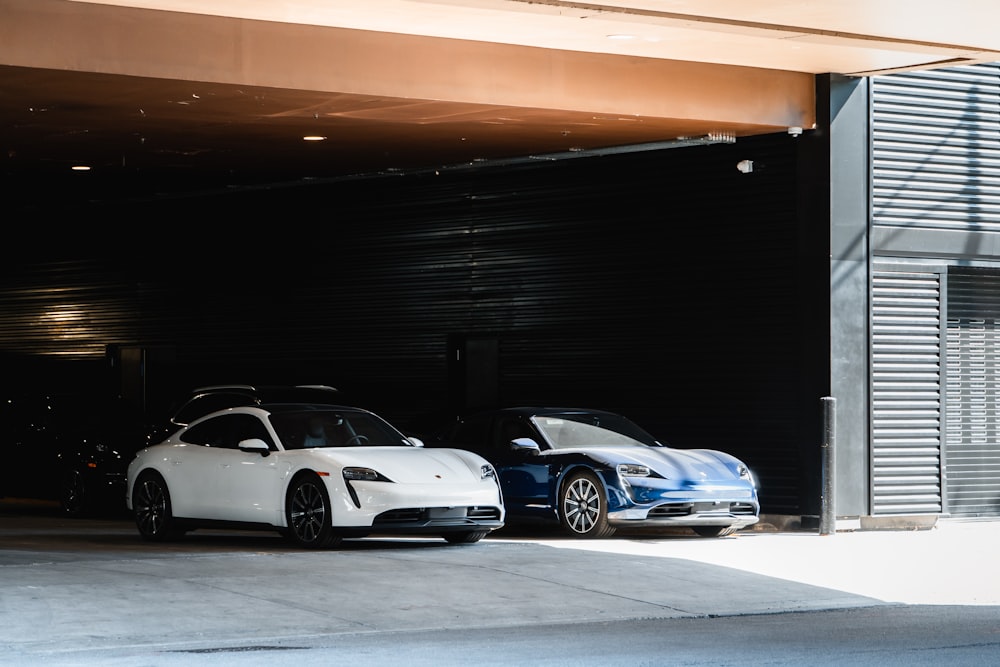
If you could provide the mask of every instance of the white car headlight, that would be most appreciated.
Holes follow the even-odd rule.
[[[496,473],[494,468],[489,464],[482,464],[481,467],[481,479],[485,479],[496,478]]]
[[[390,480],[374,469],[362,467],[345,467],[342,474],[344,479],[350,481],[375,481],[390,482]]]
[[[636,464],[619,464],[616,469],[620,477],[646,477],[650,476],[651,472],[648,466]]]

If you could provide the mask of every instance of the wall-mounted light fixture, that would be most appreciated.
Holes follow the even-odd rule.
[[[736,167],[740,172],[744,174],[751,173],[753,170],[754,164],[752,160],[744,159],[737,163]]]

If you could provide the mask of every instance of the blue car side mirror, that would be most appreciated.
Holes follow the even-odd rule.
[[[538,455],[540,452],[540,447],[532,438],[522,437],[511,441],[510,445],[512,451],[523,454],[530,455]]]

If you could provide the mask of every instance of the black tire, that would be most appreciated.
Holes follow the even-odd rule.
[[[59,500],[61,511],[67,516],[76,518],[85,516],[90,512],[89,503],[89,497],[83,475],[80,470],[70,469],[63,472],[60,479]]]
[[[469,532],[445,533],[442,537],[450,544],[469,544],[478,542],[486,536],[489,531],[473,531]]]
[[[132,497],[132,504],[135,522],[140,535],[144,540],[158,542],[174,539],[182,535],[184,531],[178,528],[172,513],[172,508],[169,491],[163,478],[156,472],[148,471],[139,475],[133,488]]]
[[[566,532],[573,537],[586,538],[604,538],[612,536],[616,530],[607,521],[607,501],[603,485],[591,472],[578,472],[570,475],[565,481],[561,489],[559,502],[560,520]]]
[[[736,532],[736,528],[732,526],[694,526],[692,528],[696,534],[702,537],[706,537],[710,538],[717,537],[722,537],[730,535]]]
[[[329,547],[339,543],[340,537],[332,527],[332,510],[330,500],[324,484],[320,477],[314,474],[304,474],[294,479],[287,492],[285,506],[287,528],[284,534],[294,543],[303,547],[316,549]]]

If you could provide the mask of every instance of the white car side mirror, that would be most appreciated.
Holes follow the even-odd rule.
[[[270,452],[269,447],[266,442],[258,438],[251,438],[239,442],[238,446],[241,451],[250,452],[257,452],[264,456],[268,456]]]

